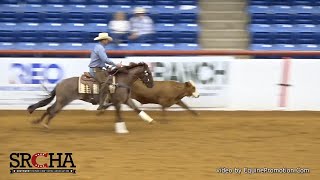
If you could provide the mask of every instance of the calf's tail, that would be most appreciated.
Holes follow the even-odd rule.
[[[56,88],[54,88],[49,95],[49,97],[38,102],[34,104],[29,106],[27,109],[30,114],[32,113],[38,108],[45,106],[51,102],[54,98],[56,95]]]

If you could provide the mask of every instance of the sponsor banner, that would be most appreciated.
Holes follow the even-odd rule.
[[[83,59],[49,58],[1,58],[0,61],[1,67],[1,71],[3,75],[0,79],[0,85],[17,84],[55,84],[66,78],[75,76],[79,76],[83,71],[88,71],[89,59]]]
[[[32,104],[44,98],[48,93],[43,89],[42,85],[46,86],[50,92],[56,84],[62,80],[67,78],[81,75],[84,71],[88,71],[88,65],[91,59],[85,58],[16,58],[0,58],[0,69],[1,73],[0,82],[0,109],[26,109],[28,105]],[[72,105],[65,108],[67,109],[83,109],[87,103],[80,101],[75,101],[70,104]]]
[[[50,91],[55,85],[64,79],[80,75],[84,72],[89,70],[88,65],[91,59],[85,58],[0,58],[0,70],[2,75],[0,78],[0,108],[5,109],[24,109],[29,105],[45,97],[47,93],[43,88],[43,84]],[[183,98],[191,107],[204,108],[214,108],[225,107],[227,104],[227,89],[229,82],[229,63],[232,57],[197,56],[199,57],[130,57],[112,60],[117,63],[121,62],[125,65],[131,62],[145,62],[149,64],[155,80],[163,81],[164,80],[173,80],[183,82],[191,80],[195,82],[198,89],[201,95],[200,99]],[[82,101],[75,101],[65,109],[80,109],[89,108],[90,104]],[[157,106],[150,106],[146,105],[143,107],[159,107]]]

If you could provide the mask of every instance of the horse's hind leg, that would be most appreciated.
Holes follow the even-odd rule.
[[[126,103],[129,107],[133,109],[142,119],[150,123],[154,121],[150,116],[143,111],[138,108],[134,103],[132,99],[129,98]]]
[[[68,104],[69,103],[67,103],[64,101],[56,101],[52,106],[48,108],[48,114],[49,116],[46,122],[44,122],[46,123],[42,125],[47,128],[48,128],[51,120],[52,119],[58,114],[56,113],[59,113],[64,106]]]
[[[48,110],[45,112],[44,112],[42,116],[40,116],[42,117],[31,122],[33,124],[38,124],[43,121],[46,116],[49,115]]]

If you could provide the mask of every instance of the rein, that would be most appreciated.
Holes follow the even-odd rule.
[[[129,90],[130,91],[131,91],[131,87],[123,83],[117,83],[113,82],[111,83],[105,82],[108,84],[112,84],[118,88],[125,88]],[[121,69],[117,68],[116,71],[111,74],[109,74],[109,77],[114,77],[115,79],[117,72],[118,74],[120,70]],[[108,78],[107,82],[109,80]]]
[[[120,82],[121,83],[113,83],[115,82],[109,83],[108,81],[110,80],[108,79],[104,82],[107,84],[113,84],[117,87],[129,89],[127,90],[131,91],[131,87],[125,84]],[[112,72],[112,74],[109,74],[109,77],[116,77],[116,75],[120,72],[120,68],[117,68],[115,72]],[[128,72],[130,69],[143,65],[141,64],[135,64],[135,65],[127,67],[128,69],[127,68]],[[125,73],[124,71],[123,73]]]

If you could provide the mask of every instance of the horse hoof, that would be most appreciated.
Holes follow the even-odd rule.
[[[118,134],[126,134],[130,132],[128,131],[124,122],[118,122],[116,123],[115,124],[115,132]]]
[[[27,109],[27,111],[30,113],[28,114],[32,114],[34,110],[35,109],[31,106],[30,105]]]
[[[119,130],[121,131],[116,131],[117,134],[128,134],[130,132],[127,130]]]

